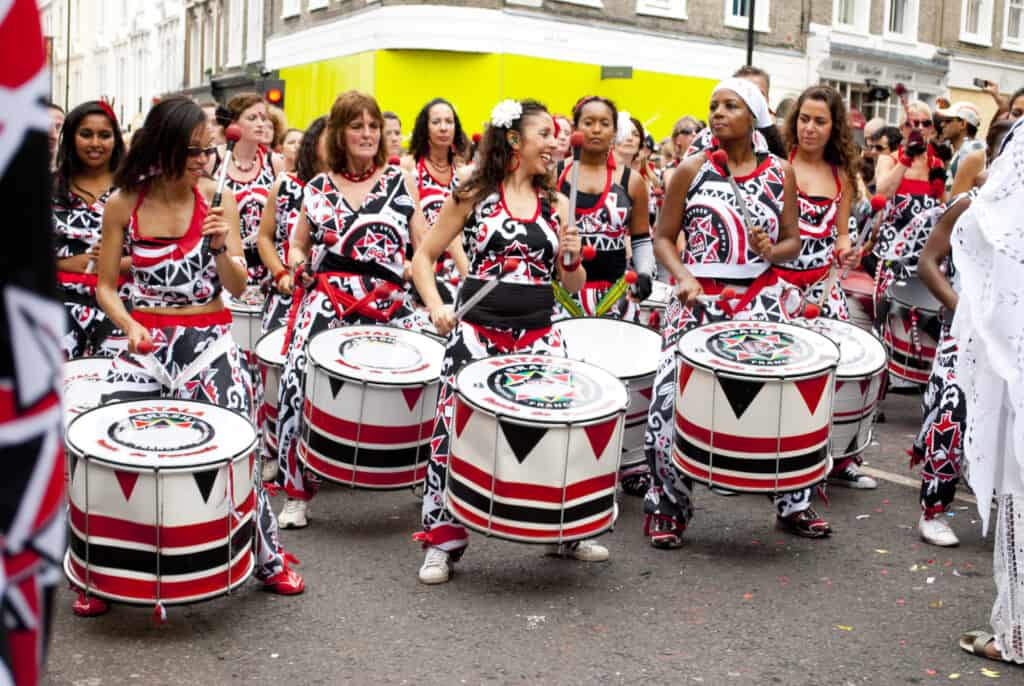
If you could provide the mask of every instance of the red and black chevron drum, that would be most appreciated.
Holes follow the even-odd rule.
[[[840,352],[833,342],[819,333],[791,324],[755,321],[728,321],[698,327],[682,336],[676,350],[678,376],[675,415],[674,465],[681,474],[708,485],[739,492],[774,493],[805,489],[823,480],[830,469],[829,443],[836,368]]]
[[[884,332],[884,341],[889,354],[889,372],[898,378],[922,385],[927,384],[937,350],[941,327],[939,316],[941,305],[918,278],[906,282],[898,281],[891,284],[886,294],[888,304],[887,325]]]
[[[280,327],[267,333],[257,341],[255,349],[255,356],[263,374],[264,386],[263,402],[261,415],[265,418],[262,440],[269,450],[269,455],[276,455],[277,449],[277,426],[279,387],[283,367],[287,356],[282,351],[286,333],[286,327]]]
[[[69,548],[64,561],[65,573],[73,585],[92,595],[127,604],[185,604],[208,599],[227,593],[244,582],[254,569],[252,543],[255,504],[254,473],[256,433],[249,421],[235,412],[201,401],[156,399],[107,404],[84,413],[71,422],[66,433],[71,477],[69,491]]]
[[[887,360],[886,349],[875,336],[852,323],[820,317],[809,321],[801,320],[799,323],[828,337],[839,346],[840,358],[837,370],[831,441],[831,454],[833,458],[847,457],[859,454],[870,445],[876,412],[880,403]]]
[[[653,390],[654,379],[661,353],[661,336],[650,328],[634,323],[606,318],[584,317],[564,320],[553,325],[560,331],[568,357],[594,365],[610,372],[626,384],[629,395],[629,405],[625,420],[622,464],[623,468],[644,462],[643,442]]]
[[[841,279],[841,287],[847,297],[847,301],[850,321],[867,332],[874,332],[874,315],[875,311],[874,302],[875,283],[873,278],[864,271],[856,270],[851,270],[844,279]]]
[[[65,361],[62,401],[66,426],[76,417],[100,404],[102,395],[107,393],[107,374],[112,365],[112,358],[86,357]]]
[[[505,539],[531,543],[557,543],[592,537],[612,527],[616,514],[615,497],[624,430],[624,421],[629,399],[624,385],[610,372],[576,360],[538,355],[510,355],[486,358],[468,364],[457,374],[446,491],[447,506],[452,514],[470,528]]]
[[[225,302],[232,315],[232,333],[235,340],[241,350],[248,353],[254,351],[256,344],[262,335],[261,321],[265,298],[258,288],[250,287],[237,300],[225,292]]]
[[[357,488],[374,489],[396,489],[414,486],[423,480],[430,454],[430,442],[437,403],[444,349],[440,343],[417,332],[382,326],[346,326],[325,331],[312,337],[307,347],[309,360],[304,407],[304,427],[298,448],[300,457],[309,469],[327,480]]]

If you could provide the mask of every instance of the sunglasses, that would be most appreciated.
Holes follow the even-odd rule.
[[[211,157],[215,156],[217,153],[217,148],[212,146],[210,147],[204,148],[197,146],[189,146],[187,149],[187,156],[191,158],[197,157],[204,155]]]
[[[924,120],[909,120],[906,122],[910,127],[915,128],[931,128],[933,125],[933,121],[930,119],[926,119]]]
[[[888,151],[888,149],[881,145],[875,144],[870,146],[871,150],[875,152],[879,152],[879,153]]]
[[[673,137],[676,137],[680,135],[691,135],[695,133],[695,129],[689,128],[682,128],[677,130],[673,133]]]

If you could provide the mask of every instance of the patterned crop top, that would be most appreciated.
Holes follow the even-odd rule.
[[[695,176],[687,193],[683,224],[687,246],[682,258],[686,267],[696,277],[745,279],[757,277],[770,265],[748,247],[748,237],[740,206],[726,175],[711,161],[709,153],[705,153],[705,160]],[[745,197],[751,221],[762,228],[773,242],[778,240],[784,201],[784,174],[781,162],[776,156],[758,154],[759,163],[755,170],[747,176],[735,178]]]
[[[459,181],[453,167],[451,179],[446,185],[437,180],[430,172],[423,158],[416,162],[416,180],[421,210],[425,218],[428,229],[433,228],[439,215],[443,203],[452,193],[457,186]]]
[[[842,198],[842,186],[837,169],[833,166],[832,171],[836,187],[836,192],[833,198],[811,197],[798,189],[800,241],[800,252],[797,258],[782,265],[785,268],[795,270],[808,270],[821,268],[830,264],[838,235],[837,217]]]
[[[259,171],[253,179],[244,182],[233,179],[229,171],[226,178],[226,185],[234,195],[238,208],[243,249],[248,250],[255,249],[256,242],[263,211],[275,178],[273,169],[272,156],[259,147],[257,154],[257,164]]]
[[[592,245],[597,251],[595,257],[586,264],[588,281],[614,281],[624,274],[627,266],[626,253],[626,241],[630,228],[632,201],[624,185],[628,185],[630,170],[626,170],[622,185],[613,182],[614,168],[609,165],[604,191],[600,195],[578,192],[576,211],[576,225],[583,245]],[[562,171],[558,186],[560,192],[568,197],[570,190],[569,176],[571,163]]]
[[[389,165],[368,193],[358,209],[353,209],[325,172],[310,180],[305,189],[303,204],[310,227],[313,246],[322,246],[319,272],[343,271],[381,274],[398,283],[402,282],[406,247],[411,244],[410,221],[416,208],[407,188],[402,170],[397,165]]]
[[[221,287],[214,256],[204,247],[201,232],[209,208],[199,189],[194,187],[195,202],[192,217],[187,231],[183,236],[175,238],[160,238],[140,235],[137,212],[145,196],[145,190],[141,191],[130,218],[125,237],[131,260],[131,274],[130,303],[132,307],[179,307],[205,305],[220,297]]]
[[[273,239],[274,247],[282,261],[287,264],[287,254],[291,235],[300,215],[303,200],[305,184],[293,173],[286,173],[281,176],[281,181],[276,198],[275,217],[275,231]]]
[[[53,226],[55,234],[56,259],[62,259],[84,254],[101,238],[102,219],[105,206],[114,189],[110,189],[98,197],[95,202],[89,203],[74,193],[64,198],[55,198],[52,207]]]
[[[503,260],[511,256],[521,260],[518,270],[504,277],[506,283],[532,285],[551,283],[555,272],[555,263],[559,242],[559,221],[556,213],[546,198],[538,194],[536,211],[531,218],[517,218],[510,213],[502,189],[498,189],[475,207],[464,223],[463,241],[470,264],[469,274],[480,279],[489,279],[500,275]]]

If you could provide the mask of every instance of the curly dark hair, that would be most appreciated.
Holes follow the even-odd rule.
[[[108,166],[111,172],[115,171],[123,158],[126,150],[121,131],[117,121],[110,116],[109,106],[94,100],[80,104],[67,114],[63,127],[57,149],[56,169],[54,173],[54,197],[62,202],[72,193],[72,178],[84,170],[85,165],[78,155],[75,140],[78,131],[85,118],[90,115],[99,115],[105,117],[110,123],[113,130],[113,146]]]
[[[320,172],[320,162],[327,163],[318,159],[319,140],[327,126],[328,118],[325,114],[314,120],[303,134],[296,159],[296,167],[295,172],[300,181],[305,184]]]
[[[522,108],[522,115],[507,128],[488,125],[481,140],[478,162],[471,176],[457,188],[454,194],[459,202],[467,201],[474,205],[481,202],[499,189],[500,185],[508,173],[513,157],[513,149],[509,143],[506,135],[510,130],[522,133],[524,124],[529,119],[542,114],[549,114],[547,107],[538,101],[528,99],[519,101]],[[556,200],[556,193],[551,173],[535,175],[533,181],[535,187],[546,195],[548,201],[553,205]]]
[[[610,111],[613,131],[617,131],[618,121],[618,109],[612,100],[604,97],[591,95],[580,98],[573,107],[573,126],[578,128],[583,109],[587,104],[596,103],[604,104]]]
[[[784,135],[788,150],[794,149],[798,144],[797,131],[797,123],[803,103],[808,100],[823,102],[828,107],[832,121],[832,130],[824,151],[824,160],[842,170],[846,177],[847,186],[856,198],[858,191],[858,176],[860,168],[860,153],[853,139],[852,130],[848,122],[846,106],[840,94],[832,87],[825,85],[815,85],[804,90],[797,99],[786,119],[784,126]]]
[[[433,99],[423,106],[416,118],[410,140],[409,151],[413,158],[418,161],[428,155],[430,150],[429,131],[429,112],[436,105],[444,105],[450,108],[453,114],[454,122],[454,131],[452,145],[448,152],[448,163],[453,162],[455,155],[467,148],[469,142],[461,124],[459,117],[453,105],[445,99],[437,97]]]

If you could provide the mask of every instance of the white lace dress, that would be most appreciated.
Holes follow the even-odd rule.
[[[990,621],[999,647],[1005,658],[1024,664],[1024,134],[1023,121],[1015,125],[1004,141],[1002,154],[992,163],[987,182],[955,227],[952,243],[953,259],[960,274],[961,294],[952,330],[961,347],[957,373],[967,400],[965,455],[967,478],[977,497],[983,532],[987,532],[993,497],[999,506],[994,545],[994,572],[997,594]]]

